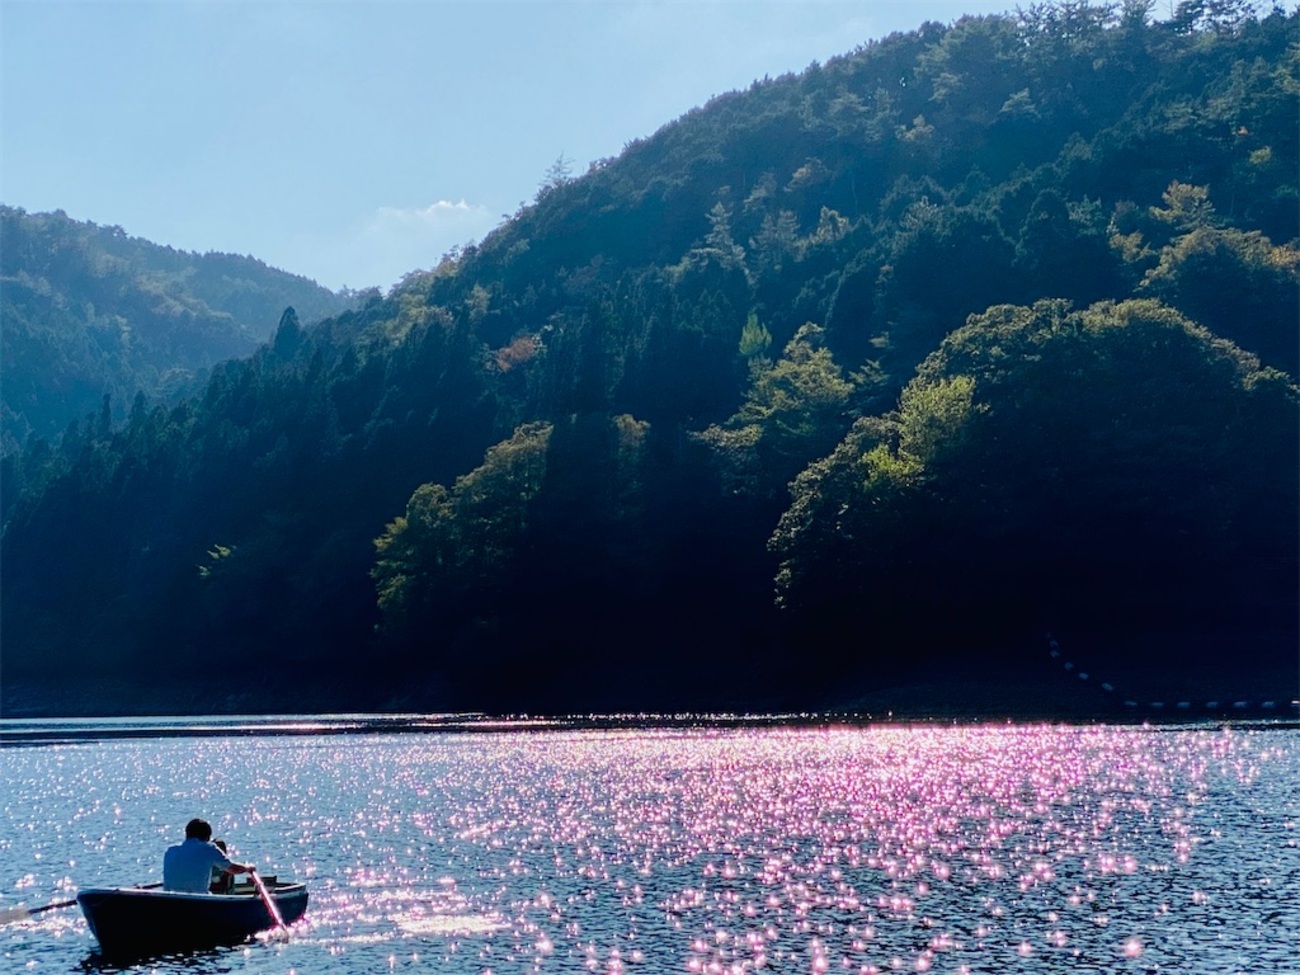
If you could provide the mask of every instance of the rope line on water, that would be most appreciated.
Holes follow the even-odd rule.
[[[1049,631],[1044,636],[1046,650],[1051,660],[1067,674],[1095,685],[1129,711],[1148,711],[1154,713],[1211,713],[1216,715],[1260,713],[1270,715],[1300,708],[1300,701],[1282,702],[1273,699],[1255,700],[1226,696],[1222,699],[1214,698],[1202,702],[1189,699],[1179,699],[1139,701],[1136,697],[1122,695],[1109,681],[1096,681],[1090,673],[1081,669],[1068,657],[1053,633]]]

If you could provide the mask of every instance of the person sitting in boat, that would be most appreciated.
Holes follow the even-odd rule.
[[[221,850],[211,843],[212,831],[211,825],[202,819],[194,818],[186,825],[184,842],[170,847],[165,851],[163,869],[163,886],[165,890],[204,893],[209,891],[214,868],[229,874],[250,873],[255,872],[254,865],[233,862]]]
[[[219,866],[212,869],[209,890],[212,893],[226,894],[231,892],[234,880],[234,875]],[[212,839],[212,844],[219,849],[221,853],[229,857],[229,852],[226,842],[222,839]]]

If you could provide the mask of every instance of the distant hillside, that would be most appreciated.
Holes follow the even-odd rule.
[[[123,425],[78,423],[56,443],[7,459],[6,473],[26,488],[9,509],[0,564],[4,706],[39,711],[150,708],[182,700],[186,709],[363,707],[544,711],[798,708],[829,700],[881,702],[916,674],[1016,675],[1050,629],[1117,688],[1177,670],[1182,695],[1228,651],[1237,670],[1295,686],[1300,538],[1297,195],[1300,13],[1251,14],[1251,3],[1179,4],[1171,20],[1153,20],[1151,3],[1093,6],[1071,0],[897,34],[811,68],[717,98],[575,179],[556,177],[487,240],[310,329],[286,317],[268,347],[215,368],[201,393],[176,407],[140,403]],[[1222,633],[1221,644],[1169,635]]]
[[[3,326],[3,400],[0,404],[0,448],[11,454],[32,433],[50,439],[63,432],[69,421],[100,410],[104,394],[110,394],[112,419],[121,421],[137,392],[165,400],[197,389],[208,369],[221,360],[247,356],[271,334],[286,306],[293,306],[306,323],[345,310],[349,300],[299,276],[276,270],[253,258],[219,253],[199,254],[179,251],[126,235],[122,229],[73,220],[62,212],[30,214],[18,208],[0,206],[0,320]]]

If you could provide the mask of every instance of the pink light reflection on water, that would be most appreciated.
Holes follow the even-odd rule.
[[[1235,957],[1197,969],[1189,946],[1221,951],[1250,934],[1239,919],[1247,889],[1268,905],[1281,896],[1296,843],[1296,737],[1240,732],[1009,726],[830,729],[582,731],[116,743],[92,751],[15,750],[8,754],[14,803],[0,809],[0,849],[15,860],[16,899],[35,903],[37,889],[56,894],[62,876],[87,887],[93,874],[77,864],[120,857],[110,876],[144,881],[176,827],[197,807],[230,810],[219,828],[251,859],[286,876],[308,878],[312,899],[306,918],[277,950],[302,971],[381,970],[388,955],[446,972],[743,972],[1054,971],[1076,964],[1096,970],[1251,971]],[[1266,808],[1269,848],[1251,831]],[[89,940],[69,914],[69,940]],[[39,926],[46,941],[58,922],[53,916]]]
[[[1187,862],[1199,839],[1181,797],[1205,791],[1207,769],[1245,777],[1230,738],[1158,736],[1131,729],[1021,728],[894,728],[808,732],[615,733],[500,740],[499,775],[480,782],[481,800],[449,817],[462,844],[509,853],[509,873],[574,891],[562,896],[544,890],[533,904],[512,905],[525,924],[536,926],[554,954],[591,951],[590,933],[575,919],[593,902],[616,892],[627,912],[614,941],[633,939],[646,926],[645,900],[657,908],[663,928],[680,938],[680,965],[702,973],[797,965],[797,971],[942,970],[945,955],[1033,958],[1054,953],[1067,957],[1113,921],[1120,930],[1105,939],[1126,957],[1150,920],[1115,903],[1111,890],[1122,878]],[[537,850],[547,850],[548,877],[536,871]],[[545,787],[520,789],[539,775]]]

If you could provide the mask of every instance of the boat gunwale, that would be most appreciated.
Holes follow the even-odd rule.
[[[247,891],[243,890],[215,893],[210,891],[202,892],[169,890],[158,887],[101,887],[89,888],[79,891],[76,897],[79,904],[84,896],[104,897],[121,896],[132,898],[179,900],[207,904],[221,903],[235,901],[241,903],[247,900],[259,900],[260,896],[255,887],[250,885]],[[298,890],[306,890],[306,883],[301,881],[288,882],[278,882],[273,886],[267,886],[267,892],[272,897],[295,896]]]

